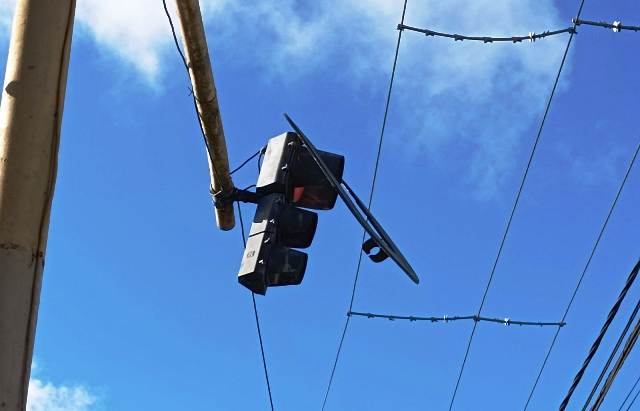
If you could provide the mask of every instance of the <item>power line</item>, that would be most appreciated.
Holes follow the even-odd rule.
[[[378,144],[376,157],[367,208],[371,208],[377,177],[383,142],[387,121],[397,64],[403,29],[399,29],[392,69],[386,100],[382,124]],[[351,316],[347,315],[339,343],[337,349],[335,358],[327,387],[325,393],[321,409],[324,410],[326,405],[329,394],[345,338],[349,325]],[[348,312],[352,310],[362,261],[363,251],[360,249],[350,300]],[[404,25],[404,22],[408,0],[404,0],[400,26]],[[361,244],[364,242],[366,233],[363,229],[363,234]]]
[[[618,339],[599,375],[598,378],[594,384],[590,393],[588,397],[583,406],[582,411],[586,411],[595,393],[611,363],[623,341],[635,318],[637,314],[640,309],[640,299],[639,299],[634,309],[629,317],[627,322],[624,328],[620,334]]]
[[[479,317],[483,307],[495,273],[496,268],[500,258],[516,210],[537,148],[551,105],[568,53],[575,31],[574,29],[570,34],[551,92],[548,99],[544,113],[522,178],[513,206],[503,235],[500,244],[477,314]],[[452,396],[449,407],[449,411],[453,408],[454,403],[460,382],[464,371],[478,322],[474,322],[460,370]],[[585,0],[581,0],[576,19],[580,17]],[[564,322],[564,319],[559,322]]]
[[[634,397],[627,408],[626,411],[629,411],[636,400],[640,394],[640,391],[638,391],[635,395]]]
[[[614,304],[610,310],[606,319],[596,339],[592,344],[587,356],[584,360],[582,366],[576,374],[572,383],[568,391],[560,405],[559,410],[562,411],[566,408],[574,392],[581,380],[586,370],[597,351],[608,329],[618,313],[620,307],[637,276],[640,269],[640,259],[629,275],[624,286]]]
[[[229,174],[232,175],[236,172],[243,168],[243,167],[256,157],[262,155],[266,149],[266,147],[262,147],[262,148],[252,155],[231,171],[230,172]],[[259,161],[258,164],[260,164]]]
[[[626,30],[633,31],[635,32],[640,31],[640,26],[628,26],[622,25],[620,21],[614,21],[613,23],[601,22],[590,21],[586,20],[576,19],[574,22],[577,26],[582,25],[586,25],[595,26],[612,29],[615,32],[620,32]]]
[[[614,199],[612,203],[594,244],[574,290],[562,317],[560,321],[565,321],[575,298],[602,238],[606,228],[620,197],[640,150],[640,144],[638,144],[631,161],[628,167]],[[558,337],[560,329],[557,329],[550,346],[546,354],[523,409],[526,410],[532,398]]]
[[[633,392],[640,381],[640,375],[636,380],[635,382],[624,399],[619,408],[618,411],[622,411],[622,409]],[[629,404],[632,405],[632,404],[633,403]]]
[[[260,347],[263,366],[266,382],[270,404],[271,411],[274,411],[274,407],[268,371],[264,349],[257,306],[255,298],[255,294],[252,292],[252,297],[253,307],[256,324]],[[241,207],[238,201],[237,206],[241,231],[242,241],[245,249],[246,247],[246,241]]]
[[[628,26],[623,25],[618,20],[612,23],[584,20],[578,19],[573,19],[573,26],[555,30],[548,30],[541,33],[530,32],[526,35],[520,36],[504,36],[500,37],[494,36],[474,36],[451,33],[441,32],[425,28],[419,28],[402,24],[398,25],[398,29],[411,31],[423,34],[428,37],[440,37],[452,39],[455,41],[475,41],[485,43],[507,42],[516,43],[520,43],[524,41],[534,42],[539,39],[568,33],[572,35],[577,34],[576,27],[582,25],[597,26],[611,29],[615,32],[620,32],[626,30],[635,32],[640,31],[640,26]]]
[[[505,42],[520,43],[518,42],[526,41],[535,42],[536,40],[556,35],[568,33],[575,34],[576,32],[575,27],[571,27],[552,31],[546,31],[538,34],[531,32],[525,36],[498,37],[484,36],[472,36],[439,32],[424,28],[420,28],[404,25],[399,25],[398,28],[425,34],[427,36],[432,36],[448,38],[458,41],[462,41],[466,40],[471,41],[479,41],[484,43]]]
[[[176,49],[180,56],[184,67],[189,75],[190,72],[189,65],[185,56],[180,47],[175,28],[165,0],[162,0],[164,11],[171,29],[173,39]],[[197,104],[198,100],[191,86],[189,86],[190,95],[192,96],[193,104],[196,115],[198,119],[198,123],[210,163],[214,165],[213,157],[211,156],[211,152],[202,123],[202,119],[200,113],[199,113]],[[211,170],[215,179],[219,181],[215,167],[211,166]],[[211,191],[213,191],[213,187],[211,187]]]
[[[640,319],[636,324],[631,334],[628,339],[618,360],[611,371],[594,404],[591,411],[598,411],[600,408],[609,390],[626,360],[636,343],[640,334]]]
[[[435,323],[444,323],[469,320],[476,322],[488,322],[502,324],[506,326],[512,325],[525,326],[553,326],[562,327],[567,324],[563,322],[537,322],[513,320],[509,318],[497,318],[483,317],[474,315],[464,316],[448,316],[446,315],[438,317],[433,316],[429,317],[417,316],[403,316],[383,314],[365,313],[361,312],[349,311],[347,315],[350,316],[356,316],[370,318],[383,318],[391,321],[400,320],[406,320],[411,322],[420,321],[425,321]]]

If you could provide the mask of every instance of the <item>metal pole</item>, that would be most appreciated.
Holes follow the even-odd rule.
[[[176,0],[177,8],[181,26],[185,52],[199,116],[204,133],[210,171],[212,193],[219,193],[226,194],[231,193],[234,187],[229,171],[228,157],[221,117],[201,13],[198,0]],[[218,227],[223,230],[231,230],[235,225],[233,203],[215,208]]]
[[[39,0],[19,0],[15,12],[0,108],[0,409],[10,411],[25,410],[30,373],[50,214],[57,169],[57,159],[76,0],[43,1]]]

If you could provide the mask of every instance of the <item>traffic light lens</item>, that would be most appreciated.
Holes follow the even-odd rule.
[[[272,250],[268,266],[267,286],[276,286],[297,285],[302,282],[306,268],[307,260],[308,257],[306,253],[284,247],[278,247]]]
[[[310,246],[314,237],[317,225],[318,217],[316,213],[307,210],[301,209],[291,205],[285,205],[278,217],[278,242],[283,245],[288,247],[305,248]]]
[[[326,210],[334,208],[338,196],[337,192],[331,185],[309,152],[307,148],[303,146],[298,149],[291,175],[291,182],[293,189],[292,200],[295,205],[306,208]],[[341,181],[344,169],[344,157],[340,155],[323,151],[319,151],[320,157],[338,181]]]

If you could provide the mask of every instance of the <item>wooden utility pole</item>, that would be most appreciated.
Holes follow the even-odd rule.
[[[204,134],[209,163],[212,193],[230,194],[235,186],[229,173],[229,168],[227,150],[215,85],[210,60],[203,22],[198,0],[176,0],[186,58],[200,121]],[[231,230],[235,225],[233,203],[216,207],[216,220],[219,228],[223,230]]]
[[[0,107],[0,411],[25,411],[32,357],[51,207],[54,191],[60,135],[76,0],[18,0],[15,12]]]

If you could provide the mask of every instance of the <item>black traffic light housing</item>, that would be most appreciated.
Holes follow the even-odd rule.
[[[390,236],[355,192],[343,179],[344,156],[317,150],[311,141],[286,113],[285,118],[295,132],[289,132],[270,139],[256,187],[256,192],[234,189],[230,196],[216,197],[216,202],[240,201],[258,204],[238,276],[238,281],[255,293],[264,295],[268,287],[301,284],[306,268],[307,254],[294,248],[307,248],[313,240],[317,223],[317,214],[299,207],[322,210],[333,209],[338,196],[343,200],[344,204],[370,237],[363,244],[362,248],[372,261],[378,263],[390,258],[414,283],[419,284],[419,277]]]
[[[307,254],[292,248],[305,248],[311,245],[317,224],[317,214],[299,207],[326,210],[334,207],[338,194],[295,133],[288,132],[270,139],[266,149],[265,155],[256,187],[256,193],[259,198],[255,216],[253,220],[238,276],[238,281],[255,293],[265,295],[267,287],[301,284],[306,268]],[[319,152],[321,156],[335,177],[341,180],[344,168],[344,157],[333,153]]]

